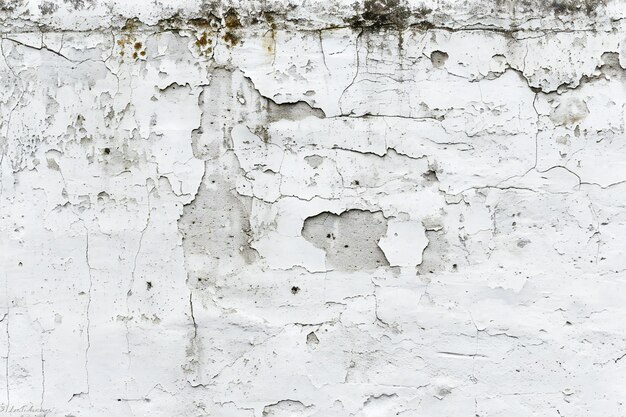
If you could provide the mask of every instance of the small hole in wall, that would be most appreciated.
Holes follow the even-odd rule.
[[[344,248],[349,248],[349,245],[345,244],[347,245],[344,245]]]
[[[146,284],[147,290],[150,290],[152,287],[153,286],[151,282],[149,281],[147,281]]]
[[[446,52],[436,50],[432,52],[430,56],[432,64],[434,68],[443,68],[449,56]]]
[[[103,153],[107,155],[110,154],[111,151],[110,148],[106,147],[108,148],[104,148],[103,150]]]
[[[357,186],[361,185],[359,184],[361,183],[357,180],[353,181],[353,184]]]
[[[24,263],[20,262],[19,261],[18,266],[22,267],[24,265],[22,264]]]
[[[198,277],[197,280],[199,282],[203,281],[202,280],[202,278]]]
[[[457,270],[458,267],[456,263],[452,265],[452,269],[455,270]]]
[[[296,286],[293,286],[291,289],[292,294],[297,294],[300,290],[300,288]]]

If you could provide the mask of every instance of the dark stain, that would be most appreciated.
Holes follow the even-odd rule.
[[[358,14],[347,20],[351,26],[379,27],[383,26],[406,27],[409,19],[412,14],[407,4],[406,0],[364,0],[360,15],[358,12],[359,8],[358,2],[354,4]],[[431,12],[426,8],[422,8],[417,11],[418,15],[425,15]]]
[[[274,15],[271,13],[266,11],[266,12],[263,13],[263,18],[264,18],[266,22],[272,30],[276,30],[277,26],[276,24]]]
[[[135,59],[139,58],[138,57],[138,56],[137,52],[133,52],[132,58],[133,57]]]
[[[207,29],[208,28],[212,28],[214,24],[214,19],[196,18],[192,19],[191,18],[188,22],[195,27]]]
[[[226,32],[222,37],[225,42],[230,46],[233,47],[237,45],[240,41],[240,39],[238,36],[231,32]]]
[[[7,12],[12,12],[23,5],[23,0],[0,0],[0,11]]]
[[[110,148],[107,147],[103,149],[103,153],[106,155],[109,155],[111,151]]]
[[[435,170],[429,169],[429,170],[425,172],[422,176],[427,182],[438,182],[439,180],[437,174]]]
[[[242,26],[238,14],[232,9],[230,9],[223,15],[224,27],[226,30],[222,38],[230,47],[236,46],[240,41],[240,37],[234,32]]]
[[[151,282],[149,280],[148,282],[147,280],[146,285],[147,290],[150,290],[153,286]]]
[[[415,29],[419,31],[425,31],[430,30],[436,28],[436,26],[432,23],[426,20],[422,20],[420,21],[415,23],[411,25],[411,28]]]
[[[134,47],[135,50],[140,50],[142,47],[142,43],[140,42],[135,42]]]
[[[556,14],[562,15],[567,14],[585,13],[588,15],[592,15],[596,14],[596,7],[605,3],[601,0],[553,0],[550,4],[550,6]]]
[[[204,47],[212,43],[211,39],[208,38],[206,32],[203,32],[199,38],[195,41],[196,46],[203,47]]]
[[[236,29],[241,27],[241,23],[237,14],[233,9],[229,9],[224,16],[224,26],[228,29]]]
[[[442,68],[446,65],[445,64],[449,57],[447,53],[442,51],[436,50],[431,53],[430,57],[432,64],[434,68]]]
[[[130,18],[132,19],[127,19],[125,23],[122,27],[122,31],[131,32],[136,30],[141,24],[141,22],[136,18]]]
[[[202,33],[202,34],[195,42],[196,45],[199,46],[204,46],[207,44],[207,40],[206,33]]]
[[[292,294],[297,294],[300,290],[300,288],[296,286],[293,286],[291,289]]]

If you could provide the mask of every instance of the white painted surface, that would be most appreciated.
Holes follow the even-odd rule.
[[[45,2],[1,0],[0,124],[1,163],[0,210],[0,414],[103,417],[125,416],[310,417],[381,416],[624,416],[626,384],[625,276],[626,226],[625,63],[626,9],[622,2],[560,1],[443,2],[347,1],[204,2],[83,0]]]

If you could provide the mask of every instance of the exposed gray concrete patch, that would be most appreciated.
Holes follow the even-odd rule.
[[[256,251],[249,246],[252,239],[250,225],[250,200],[240,200],[232,193],[233,185],[224,180],[219,173],[214,173],[208,170],[193,201],[184,207],[182,215],[178,223],[181,234],[186,263],[186,269],[189,276],[189,285],[193,288],[203,289],[215,284],[216,276],[230,275],[240,271],[244,266],[253,262],[257,259]]]
[[[387,230],[387,221],[381,212],[374,212],[352,209],[338,215],[326,212],[307,218],[304,223],[301,235],[316,246],[326,252],[326,258],[329,268],[349,271],[368,270],[390,265],[378,245],[379,240],[384,236]]]

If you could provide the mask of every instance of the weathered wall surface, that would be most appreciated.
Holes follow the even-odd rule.
[[[0,412],[27,407],[27,415],[105,417],[124,416],[306,417],[443,416],[624,416],[626,384],[626,274],[626,140],[624,128],[626,96],[626,7],[621,1],[539,0],[404,1],[228,1],[3,0],[0,69],[0,169]]]

